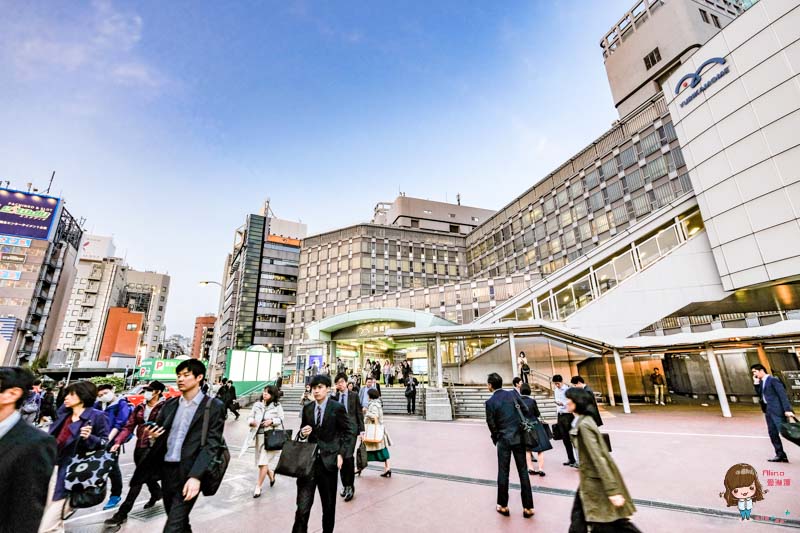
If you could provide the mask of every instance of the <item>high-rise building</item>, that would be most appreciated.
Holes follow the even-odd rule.
[[[214,331],[216,320],[216,315],[212,314],[196,317],[193,336],[191,356],[195,359],[208,360],[210,355],[214,337]]]
[[[15,319],[14,331],[5,331],[15,352],[6,354],[4,363],[13,365],[27,363],[46,356],[56,348],[62,321],[65,315],[70,289],[75,273],[75,263],[82,234],[81,228],[64,206],[61,199],[34,192],[25,192],[2,188],[0,192],[0,316]]]
[[[123,301],[123,305],[133,312],[139,312],[144,314],[144,322],[140,339],[139,358],[156,357],[163,347],[165,336],[165,329],[164,322],[169,294],[170,275],[149,271],[140,271],[129,269],[127,273],[127,281]]]
[[[233,250],[226,260],[223,276],[220,318],[218,322],[219,336],[216,358],[217,369],[223,369],[228,349],[245,349],[253,345],[261,345],[271,351],[282,352],[284,348],[286,311],[296,300],[298,268],[301,242],[307,232],[305,224],[276,218],[271,211],[267,202],[259,214],[247,215],[244,225],[236,230]]]
[[[68,305],[57,345],[58,350],[66,352],[73,357],[75,361],[87,361],[106,360],[99,356],[110,308],[120,305],[127,280],[127,267],[121,258],[114,257],[115,247],[111,237],[84,234],[78,257],[75,279],[73,283]]]
[[[99,360],[108,361],[113,355],[120,355],[136,357],[141,343],[141,337],[143,333],[144,313],[132,311],[125,307],[110,307],[107,313],[107,319],[99,353]]]

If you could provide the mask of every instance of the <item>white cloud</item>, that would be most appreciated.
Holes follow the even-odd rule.
[[[122,85],[135,86],[140,86],[153,88],[157,88],[162,85],[162,81],[157,73],[145,64],[141,63],[132,62],[130,63],[120,64],[114,67],[111,73],[112,78],[118,83]]]

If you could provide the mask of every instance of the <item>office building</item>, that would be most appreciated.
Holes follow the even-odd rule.
[[[141,358],[150,357],[157,357],[162,350],[165,337],[164,319],[169,295],[170,275],[149,271],[139,271],[128,268],[125,292],[123,298],[123,306],[127,307],[130,311],[143,313],[144,321],[141,334],[139,351],[137,355]]]
[[[125,307],[112,307],[108,309],[106,325],[102,339],[99,355],[99,361],[109,361],[112,357],[127,356],[135,358],[141,344],[141,337],[143,333],[144,313],[132,311]]]
[[[115,247],[111,237],[85,234],[82,240],[76,268],[76,276],[72,286],[68,306],[59,337],[57,349],[64,352],[77,362],[107,360],[100,357],[101,347],[110,308],[120,305],[125,288],[127,268],[122,259],[114,257]]]
[[[306,224],[284,220],[274,216],[267,201],[259,213],[247,215],[244,225],[235,231],[233,251],[227,256],[223,275],[221,305],[218,323],[219,333],[217,350],[214,356],[216,363],[215,372],[224,370],[228,350],[242,350],[254,345],[260,345],[273,352],[283,352],[287,309],[297,301],[297,282],[301,240],[306,236]]]
[[[14,320],[13,327],[9,319],[6,329],[15,353],[6,355],[6,364],[29,364],[44,357],[56,348],[69,297],[69,293],[75,274],[75,263],[82,234],[81,228],[65,207],[61,199],[34,192],[25,192],[4,188],[0,192],[0,317]]]
[[[207,314],[207,315],[196,317],[194,328],[191,353],[191,357],[195,359],[208,360],[210,356],[211,350],[213,343],[216,318],[215,314]]]

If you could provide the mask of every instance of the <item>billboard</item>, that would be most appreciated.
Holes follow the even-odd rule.
[[[138,380],[150,381],[153,380],[176,382],[176,368],[185,359],[174,359],[149,358],[143,359],[137,373]]]
[[[105,258],[109,257],[113,257],[115,251],[115,247],[110,236],[103,236],[84,234],[81,244],[78,259],[88,261],[101,261]]]
[[[57,222],[58,209],[60,200],[53,197],[0,188],[0,234],[11,236],[45,240],[49,238],[51,230]]]

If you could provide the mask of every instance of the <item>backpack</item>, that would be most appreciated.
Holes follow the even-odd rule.
[[[41,397],[38,393],[31,391],[22,406],[20,410],[22,415],[30,416],[31,415],[35,415],[39,412],[41,404]]]

